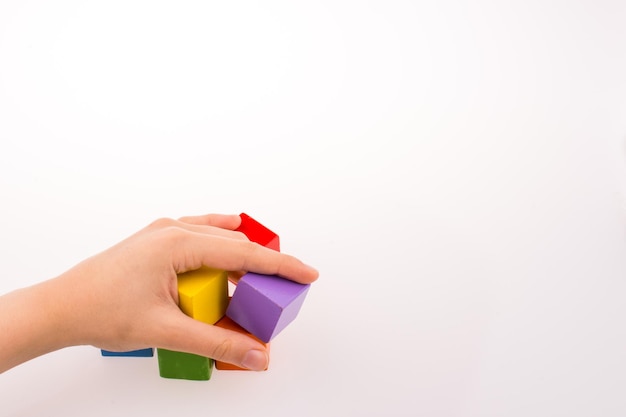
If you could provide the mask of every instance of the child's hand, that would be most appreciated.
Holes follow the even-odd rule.
[[[230,271],[251,271],[268,274],[275,274],[303,283],[310,283],[317,279],[317,271],[291,256],[268,249],[251,242],[241,233],[234,231],[241,223],[238,215],[208,215],[175,219],[161,219],[107,250],[84,261],[55,279],[0,297],[0,331],[3,335],[0,342],[0,372],[39,355],[71,345],[89,344],[106,350],[125,351],[148,347],[158,347],[203,355],[251,369],[264,370],[269,360],[264,346],[249,337],[197,321],[187,316],[178,308],[177,273],[196,269],[203,265]]]

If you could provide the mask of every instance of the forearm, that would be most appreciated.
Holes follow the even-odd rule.
[[[62,348],[72,344],[71,324],[67,319],[67,312],[71,310],[68,301],[61,292],[56,280],[51,280],[12,292],[0,297],[0,373],[5,371],[31,359]]]

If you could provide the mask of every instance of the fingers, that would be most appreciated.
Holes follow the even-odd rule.
[[[164,326],[162,339],[157,346],[176,351],[192,353],[236,365],[243,368],[259,371],[265,370],[270,359],[265,346],[250,337],[240,333],[203,323],[178,312],[168,315],[170,325]]]
[[[193,232],[214,235],[241,240],[249,240],[242,232],[235,231],[229,227],[235,224],[233,216],[223,215],[206,215],[208,216],[188,217],[184,217],[180,220],[176,220],[168,218],[163,218],[155,221],[149,226],[154,230],[164,229],[170,227],[174,227]],[[220,224],[227,226],[226,228],[219,226]],[[234,217],[240,220],[238,216]]]
[[[201,233],[211,235],[219,236],[228,238],[247,241],[248,239],[244,233],[214,226],[210,226],[190,224],[182,222],[179,222],[176,226],[192,232]]]
[[[303,284],[313,283],[317,278],[319,274],[317,270],[312,267],[305,264],[295,257],[269,249],[255,243],[250,242],[240,241],[237,246],[244,248],[244,256],[235,260],[239,266],[236,270],[257,272],[258,273],[272,275],[278,275]]]
[[[211,226],[218,227],[224,229],[233,230],[237,228],[241,223],[241,219],[239,215],[210,214],[205,215],[197,216],[187,216],[179,218],[179,221],[185,223],[189,224]]]
[[[263,274],[274,275],[279,275],[283,277],[300,283],[307,284],[316,280],[319,274],[317,270],[305,264],[293,256],[270,249],[249,241],[229,239],[219,236],[194,233],[185,233],[178,236],[174,249],[181,252],[176,254],[176,259],[193,259],[200,262],[204,265],[229,271],[250,271]],[[194,266],[182,265],[182,268]]]
[[[173,234],[176,265],[177,272],[195,269],[202,265],[229,271],[249,271],[263,274],[276,275],[301,283],[306,284],[313,282],[318,278],[319,272],[292,256],[270,249],[249,241],[243,233],[233,231],[240,225],[241,218],[237,215],[208,214],[210,215],[181,217],[179,220],[165,219],[158,220],[151,225],[158,230],[173,226],[178,231]],[[239,277],[234,275],[230,278],[236,282]]]

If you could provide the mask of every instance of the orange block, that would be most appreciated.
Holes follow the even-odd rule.
[[[254,336],[236,323],[228,317],[224,316],[214,325],[216,326],[243,334],[252,338],[263,344],[267,348],[269,354],[269,348],[270,344],[262,341]],[[225,362],[215,360],[215,365],[216,369],[221,370],[242,370],[246,371],[247,369],[239,367],[235,365]],[[267,370],[268,368],[264,369]]]

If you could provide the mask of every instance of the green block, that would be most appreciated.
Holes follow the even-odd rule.
[[[193,354],[158,348],[157,351],[160,376],[166,378],[193,380],[209,380],[211,377],[214,361],[213,359]]]

